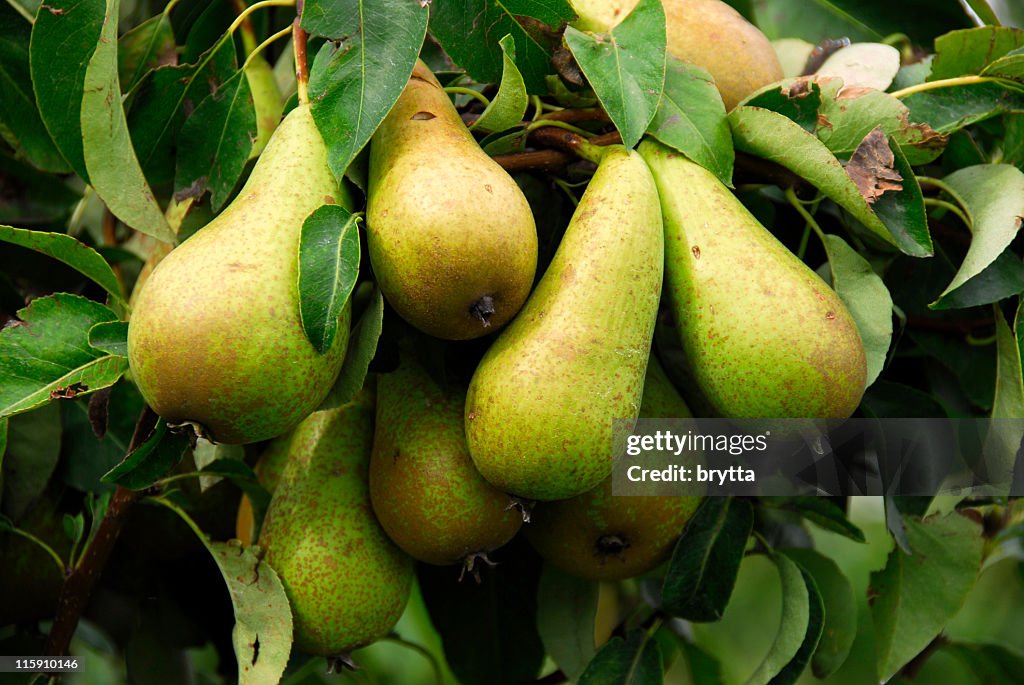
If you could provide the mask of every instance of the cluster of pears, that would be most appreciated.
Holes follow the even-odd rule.
[[[151,274],[136,301],[129,330],[131,373],[148,403],[170,423],[190,423],[218,442],[249,443],[272,439],[256,470],[273,497],[257,535],[246,503],[238,537],[261,545],[286,589],[293,610],[296,646],[307,653],[336,656],[379,639],[394,627],[410,595],[415,562],[471,567],[522,530],[547,562],[587,579],[624,578],[648,572],[663,561],[700,500],[696,497],[614,497],[611,491],[613,421],[691,415],[650,350],[660,304],[672,311],[690,376],[715,415],[726,417],[846,417],[856,409],[865,385],[865,357],[856,327],[836,293],[771,235],[711,173],[652,140],[635,150],[606,146],[552,261],[535,287],[537,238],[532,211],[515,181],[480,149],[432,73],[419,62],[400,98],[371,141],[367,217],[368,246],[376,283],[395,312],[429,336],[456,341],[497,333],[466,386],[441,386],[418,364],[414,350],[404,346],[397,370],[371,375],[351,398],[331,389],[344,361],[352,313],[346,306],[332,347],[320,354],[305,337],[298,314],[297,241],[304,218],[325,202],[354,206],[328,170],[326,149],[306,104],[291,111],[275,131],[237,198],[207,226],[170,253]]]

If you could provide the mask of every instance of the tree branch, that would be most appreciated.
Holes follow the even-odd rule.
[[[57,606],[55,619],[45,646],[45,655],[55,657],[62,656],[66,654],[80,618],[88,603],[96,582],[100,577],[122,528],[139,496],[138,492],[118,486],[112,498],[93,540],[85,550],[76,565],[68,572],[63,584]],[[146,405],[139,417],[127,451],[132,452],[151,435],[157,419],[156,414]]]

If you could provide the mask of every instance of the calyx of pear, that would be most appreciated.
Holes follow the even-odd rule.
[[[743,205],[713,174],[660,144],[647,139],[639,148],[659,187],[665,226],[666,292],[689,369],[702,395],[720,416],[734,418],[847,418],[857,408],[866,386],[866,357],[856,324],[836,292],[765,229]]]
[[[237,197],[218,216],[166,256],[153,271],[137,296],[128,331],[128,357],[133,378],[148,404],[170,423],[195,422],[212,441],[227,443],[249,443],[275,437],[295,426],[324,399],[341,367],[348,340],[350,308],[345,307],[333,345],[321,355],[306,338],[300,320],[297,281],[299,235],[305,218],[324,203],[351,205],[349,198],[338,186],[327,164],[327,151],[307,105],[299,105],[281,122]]]
[[[670,55],[706,69],[714,79],[728,111],[753,92],[768,84],[781,80],[784,75],[777,56],[766,36],[723,0],[661,0],[666,16],[667,51]],[[608,32],[629,15],[639,0],[569,0],[579,18],[572,24],[581,31]]]
[[[549,500],[567,498],[593,488],[612,472],[612,423],[615,418],[633,421],[637,418],[662,284],[664,240],[656,187],[646,165],[637,153],[620,146],[605,147],[602,159],[572,218],[552,262],[520,313],[487,351],[471,380],[465,409],[466,435],[470,453],[479,472],[499,489],[528,499]]]
[[[418,60],[409,83],[371,140],[368,183],[367,240],[373,270],[386,299],[405,320],[434,337],[456,340],[469,339],[497,331],[519,311],[533,284],[537,257],[537,235],[531,208],[514,180],[480,148],[436,78],[422,62]]]

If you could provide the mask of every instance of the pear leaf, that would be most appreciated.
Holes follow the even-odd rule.
[[[201,101],[182,126],[178,136],[178,154],[175,178],[175,201],[180,202],[191,197],[200,197],[205,191],[210,190],[210,206],[214,212],[218,212],[230,196],[249,158],[257,132],[257,120],[248,79],[243,70],[238,70]]]
[[[661,653],[657,642],[642,628],[636,628],[628,632],[625,639],[617,636],[608,641],[596,655],[578,681],[579,685],[658,685],[663,682],[663,670]]]
[[[940,296],[939,301],[978,275],[1004,253],[1019,231],[1024,220],[1024,172],[1011,165],[1003,164],[982,164],[961,169],[946,177],[945,181],[962,200],[972,223],[972,237],[970,247],[956,275]]]
[[[724,104],[710,74],[701,67],[670,57],[667,60],[664,93],[647,131],[652,136],[661,142],[681,152],[716,175],[725,185],[732,186],[734,151]]]
[[[346,36],[340,45],[329,41],[318,52],[310,69],[309,96],[313,117],[328,147],[328,162],[336,178],[340,180],[351,162],[367,143],[405,87],[425,38],[428,19],[428,5],[417,2],[390,0],[351,0],[343,3],[316,1],[306,2],[303,19],[304,26],[312,32],[335,37]]]
[[[666,68],[666,34],[664,10],[659,0],[640,0],[631,13],[608,33],[584,33],[572,27],[566,29],[564,39],[609,117],[618,130],[626,147],[631,148],[637,144],[655,116],[664,91]]]
[[[1018,418],[1024,415],[1024,356],[1024,301],[1018,309],[1013,330],[1011,330],[999,308],[995,306],[996,318],[997,351],[998,355],[997,368],[996,391],[991,414],[992,418]]]
[[[96,391],[114,384],[128,370],[127,358],[111,355],[91,347],[88,342],[89,331],[95,324],[117,320],[117,316],[109,308],[80,296],[64,293],[35,299],[17,314],[21,320],[0,330],[0,418],[37,408],[53,399],[69,398]]]
[[[1020,83],[1024,83],[1024,48],[1018,48],[988,65],[982,72],[982,76],[988,76],[1012,80]]]
[[[0,240],[31,249],[63,262],[102,287],[110,294],[115,305],[123,309],[127,306],[119,281],[108,263],[93,249],[66,234],[47,231],[33,231],[0,225]]]
[[[20,520],[45,491],[50,480],[58,465],[63,439],[62,413],[60,407],[52,403],[8,419],[4,463],[0,486],[3,496],[3,512],[16,521]]]
[[[888,89],[900,68],[901,57],[899,51],[892,46],[880,43],[854,43],[838,50],[827,58],[816,73],[822,76],[840,78],[844,84],[844,88],[870,88],[882,91]]]
[[[179,462],[190,445],[189,437],[183,433],[169,431],[165,422],[162,418],[157,421],[152,432],[141,444],[124,456],[122,460],[102,477],[102,482],[114,484],[134,490],[143,490],[149,488]]]
[[[595,653],[594,630],[598,599],[598,584],[568,575],[546,564],[540,579],[537,602],[538,611],[537,616],[538,631],[545,649],[569,680],[575,682],[581,677]]]
[[[910,112],[911,121],[925,122],[939,134],[951,134],[973,124],[1004,114],[1024,112],[1024,92],[997,82],[984,82],[950,87],[944,87],[911,94],[901,99]]]
[[[981,565],[983,541],[978,524],[956,513],[919,520],[904,515],[902,522],[910,555],[897,546],[890,552],[885,568],[871,574],[869,593],[872,619],[875,629],[879,674],[885,682],[930,643],[960,608],[974,584]]]
[[[112,355],[127,357],[127,344],[128,322],[121,321],[99,323],[90,328],[88,335],[89,344],[94,348]]]
[[[991,64],[1008,53],[1018,48],[1024,47],[1024,30],[995,26],[985,26],[976,28],[951,31],[935,39],[935,55],[928,81],[937,81],[970,74],[980,74]]]
[[[358,228],[359,217],[338,205],[324,205],[313,212],[303,223],[299,242],[298,286],[301,322],[306,336],[321,354],[330,349],[336,335],[340,316],[353,290],[358,276],[360,260],[360,244]]]
[[[331,394],[340,405],[349,402],[363,386],[367,375],[370,363],[375,355],[379,339],[382,334],[384,306],[383,296],[379,288],[374,288],[371,301],[353,328],[349,341],[345,359]]]
[[[523,78],[515,64],[515,42],[509,33],[499,41],[503,54],[503,68],[501,80],[497,94],[471,128],[486,132],[502,131],[520,123],[526,111],[529,99]]]
[[[129,92],[149,70],[160,66],[177,64],[176,44],[168,9],[160,14],[150,18],[136,26],[121,36],[118,46],[118,76],[123,92]]]

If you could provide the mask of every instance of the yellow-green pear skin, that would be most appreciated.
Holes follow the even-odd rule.
[[[285,103],[270,65],[260,54],[250,57],[244,69],[246,78],[250,89],[257,121],[257,132],[249,158],[258,157],[265,148],[281,117]]]
[[[372,139],[369,164],[367,226],[368,250],[376,278],[386,299],[405,320],[431,336],[454,340],[472,339],[498,330],[518,312],[533,285],[537,259],[537,234],[530,206],[514,180],[479,147],[434,75],[419,61],[406,88]]]
[[[465,562],[471,564],[475,555],[487,553],[504,545],[518,532],[523,520],[511,497],[488,483],[477,471],[468,452],[464,430],[465,389],[451,388],[443,390],[409,354],[404,354],[398,369],[379,378],[376,430],[370,472],[370,496],[378,518],[391,539],[415,559],[435,565],[446,565]]]
[[[337,185],[327,165],[327,152],[307,106],[301,104],[282,121],[240,193],[222,213],[165,257],[153,271],[138,296],[128,328],[128,355],[133,378],[148,404],[170,423],[195,422],[216,443],[248,443],[276,437],[293,427],[323,400],[340,370],[347,344],[351,312],[346,306],[332,347],[321,355],[306,338],[300,322],[297,276],[299,235],[305,218],[322,204],[350,202]]]
[[[670,55],[707,69],[714,79],[728,111],[753,92],[784,77],[783,71],[775,52],[766,36],[728,4],[719,0],[661,0],[666,16],[667,51]],[[639,0],[570,0],[580,19],[573,23],[581,30],[600,32],[610,30],[632,12]]]
[[[551,264],[521,312],[486,352],[470,383],[465,414],[467,440],[474,463],[485,478],[500,489],[523,498],[541,500],[565,499],[591,489],[610,475],[613,464],[612,432],[614,419],[636,420],[639,409],[663,277],[663,234],[657,192],[649,170],[637,153],[616,145],[607,149],[573,216]]]
[[[595,580],[616,580],[637,576],[652,570],[667,558],[686,524],[702,499],[695,496],[614,496],[611,476],[593,490],[568,500],[538,503],[532,511],[530,524],[524,528],[528,541],[548,563],[574,576]],[[688,418],[692,414],[652,355],[648,369],[640,418]]]
[[[719,416],[734,418],[846,418],[857,408],[866,385],[866,357],[856,324],[835,291],[766,230],[730,191],[707,170],[650,139],[639,146],[659,187],[665,226],[665,288],[688,364],[698,387]]]
[[[374,393],[365,387],[348,404],[334,405],[329,401],[305,419],[294,431],[277,439],[289,457],[275,490],[258,541],[265,551],[265,560],[279,575],[293,611],[295,647],[306,653],[327,656],[341,655],[389,634],[403,612],[412,589],[414,561],[392,543],[372,512],[367,483],[374,428]]]

